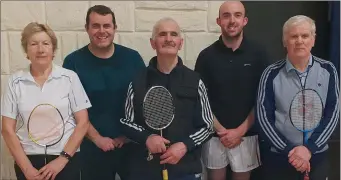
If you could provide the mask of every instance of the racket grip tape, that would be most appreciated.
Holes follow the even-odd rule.
[[[162,170],[163,180],[168,180],[168,173],[167,169],[163,169],[165,170]]]

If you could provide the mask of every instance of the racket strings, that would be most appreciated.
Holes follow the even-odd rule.
[[[293,124],[296,128],[304,131],[314,129],[319,123],[322,116],[322,111],[323,107],[321,99],[317,93],[315,91],[311,90],[304,90],[297,94],[293,100],[290,110],[290,117]]]
[[[32,112],[29,118],[28,123],[28,128],[29,138],[34,142],[37,144],[42,145],[52,145],[58,143],[62,136],[63,136],[64,126],[63,118],[57,109],[50,105],[40,105],[35,108]]]
[[[172,120],[173,119],[174,111],[172,99],[168,91],[162,88],[154,88],[148,93],[144,102],[144,114],[146,122],[152,127],[158,129],[166,127]]]

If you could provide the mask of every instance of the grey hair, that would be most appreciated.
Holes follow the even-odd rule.
[[[285,39],[287,31],[288,31],[291,27],[299,25],[307,22],[308,23],[310,24],[311,28],[311,33],[314,37],[316,34],[316,28],[315,21],[309,17],[307,16],[301,15],[297,15],[290,18],[284,23],[283,28],[283,42]]]
[[[161,24],[165,22],[173,22],[177,25],[179,29],[179,34],[181,38],[181,33],[180,26],[178,24],[173,18],[169,17],[165,17],[157,21],[153,27],[153,29],[151,39],[155,39],[156,34],[160,25]]]

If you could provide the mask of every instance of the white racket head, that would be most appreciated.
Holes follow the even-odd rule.
[[[321,118],[322,120],[324,106],[321,98],[315,89],[303,89],[296,94],[293,99],[290,106],[289,113],[290,120],[294,127],[296,127],[299,131],[306,132],[312,131],[314,129],[319,125]]]
[[[164,87],[162,86],[154,86],[149,89],[144,98],[143,105],[143,113],[147,126],[155,130],[161,130],[166,128],[170,125],[174,118],[175,110],[171,93]]]
[[[39,145],[46,147],[52,146],[58,143],[62,138],[64,134],[64,130],[65,126],[63,119],[63,118],[60,112],[57,108],[50,104],[39,104],[34,108],[30,114],[27,125],[28,134],[30,140]]]

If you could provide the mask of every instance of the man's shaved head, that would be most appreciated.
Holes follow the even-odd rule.
[[[245,17],[245,8],[242,2],[238,1],[226,1],[220,6],[219,11],[219,16],[217,17],[221,17],[222,14],[225,13],[226,10],[230,9],[234,9],[239,10]]]
[[[245,8],[243,4],[239,1],[227,1],[223,3],[222,4],[219,9],[219,15],[217,19],[217,23],[221,28],[222,35],[226,40],[229,39],[237,39],[241,37],[243,33],[243,29],[246,24],[247,24],[248,20],[248,19],[245,15]]]

